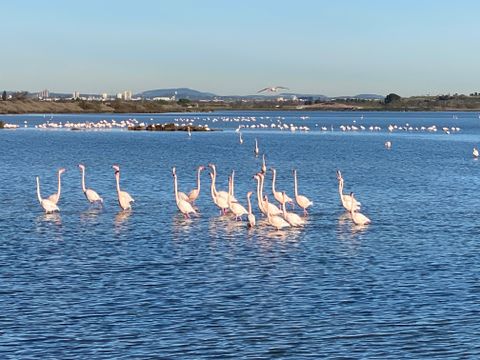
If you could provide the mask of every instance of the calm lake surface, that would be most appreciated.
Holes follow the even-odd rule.
[[[479,113],[370,113],[348,112],[228,112],[211,114],[109,115],[0,116],[0,120],[21,124],[28,123],[28,128],[0,131],[0,235],[0,353],[3,358],[102,359],[161,358],[202,359],[398,358],[476,357],[480,355],[480,210],[479,202],[480,162],[472,158],[472,149],[480,139]],[[246,191],[256,191],[252,175],[261,169],[261,157],[253,156],[254,138],[267,158],[267,165],[277,168],[277,187],[293,196],[292,168],[298,169],[299,191],[314,202],[305,228],[278,232],[265,225],[248,230],[245,224],[220,215],[210,198],[208,172],[202,173],[202,191],[197,203],[201,215],[186,221],[179,213],[174,200],[171,167],[176,165],[180,190],[187,192],[195,187],[196,166],[215,162],[218,172],[217,189],[226,189],[229,172],[236,169],[236,197],[246,206]],[[46,121],[92,121],[135,118],[143,122],[163,122],[196,117],[196,122],[225,131],[191,134],[154,132],[41,130],[32,127]],[[354,226],[340,204],[335,170],[340,168],[345,179],[345,194],[353,190],[372,224],[364,228]],[[59,214],[45,215],[36,198],[35,176],[40,176],[43,197],[56,192],[56,169],[65,166]],[[242,130],[244,142],[241,146],[235,129],[245,122],[221,121],[241,117],[256,117],[256,123],[271,124],[279,121],[310,127],[310,132],[255,128]],[[132,212],[118,211],[113,164],[121,165],[121,186],[136,199]],[[104,208],[89,206],[80,188],[79,162],[85,163],[87,187],[93,187],[105,200]],[[406,131],[387,133],[388,123],[416,127],[437,125],[439,132]],[[382,131],[341,132],[339,125],[380,125]],[[447,136],[440,128],[455,125],[462,129]],[[255,195],[253,205],[257,220],[261,220]],[[392,150],[384,149],[385,140],[393,141]],[[267,176],[266,189],[270,195],[271,174]]]

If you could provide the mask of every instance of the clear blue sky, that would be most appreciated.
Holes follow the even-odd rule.
[[[480,91],[480,1],[455,1],[314,1],[251,0],[235,1],[224,0],[142,1],[10,1],[0,0],[0,65],[0,89],[37,91],[46,88],[51,91],[116,92],[127,89],[135,92],[149,89],[173,87],[188,87],[223,95],[255,93],[260,88],[275,85],[287,86],[294,92],[334,95],[395,92],[401,95],[430,94]]]

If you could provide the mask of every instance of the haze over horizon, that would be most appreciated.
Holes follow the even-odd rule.
[[[291,2],[267,0],[259,2],[251,0],[235,3],[215,0],[171,2],[163,1],[116,1],[65,3],[60,1],[38,2],[28,0],[21,3],[2,2],[0,21],[2,44],[0,89],[37,91],[46,88],[54,92],[115,93],[126,89],[138,92],[151,89],[185,87],[221,95],[247,95],[267,86],[288,86],[291,92],[323,94],[333,96],[367,93],[385,94],[394,92],[404,96],[449,93],[468,93],[480,90],[477,73],[480,53],[477,46],[477,15],[480,9],[480,3],[465,0],[452,3],[444,1],[406,1],[395,3],[381,1],[359,2],[350,0],[337,3],[322,1],[305,1],[297,5]]]

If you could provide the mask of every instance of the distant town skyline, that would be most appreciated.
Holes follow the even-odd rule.
[[[471,93],[479,90],[478,71],[480,52],[477,46],[477,15],[480,9],[480,3],[464,0],[454,2],[425,0],[420,2],[411,0],[394,3],[382,1],[361,2],[350,0],[335,2],[307,0],[298,4],[279,0],[231,2],[215,0],[173,2],[169,1],[116,1],[65,3],[58,0],[43,2],[27,0],[21,3],[2,2],[0,25],[3,34],[2,43],[0,90],[19,90],[116,94],[128,89],[135,93],[151,89],[184,87],[222,95],[250,95],[265,87],[284,86],[294,93],[310,93],[337,96],[364,93],[386,94],[394,91],[403,96],[450,93]]]

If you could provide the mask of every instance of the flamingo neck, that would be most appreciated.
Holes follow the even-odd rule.
[[[297,181],[297,176],[295,171],[294,174],[294,193],[296,198],[298,196]]]
[[[82,168],[82,189],[84,193],[86,192],[85,177],[85,170],[86,169]]]
[[[215,202],[216,197],[215,188],[215,184],[214,177],[212,177],[211,185],[210,189],[211,187],[211,195],[214,202]]]
[[[197,188],[199,192],[200,190],[200,181],[201,183],[200,178],[201,170],[199,167],[197,174]]]
[[[61,190],[61,174],[62,173],[58,172],[58,183],[57,196],[58,200],[60,198]]]
[[[39,177],[36,177],[37,189],[37,196],[38,200],[41,204],[42,201],[42,198],[40,192],[40,190]]]
[[[260,177],[261,181],[260,191],[261,199],[263,199],[263,194],[264,180],[264,176],[262,176]],[[265,202],[267,201],[263,200],[263,204],[267,203]]]
[[[248,212],[250,214],[252,214],[252,209],[250,197],[248,194],[247,196]]]
[[[272,192],[275,193],[276,193],[275,182],[276,184],[276,171],[273,171],[272,186]]]
[[[234,195],[234,172],[232,172],[231,179],[231,193],[233,197]]]
[[[257,178],[257,195],[258,205],[261,211],[265,214],[265,212],[263,206],[263,202],[261,198],[260,185],[260,180],[261,179]]]
[[[119,195],[119,200],[120,198],[120,191],[121,193],[120,186],[120,174],[119,172],[115,175],[116,179],[116,187],[118,195]]]
[[[343,194],[343,182],[341,179],[339,182],[338,188],[340,196],[341,198]]]
[[[175,199],[178,204],[179,201],[178,194],[178,190],[177,179],[176,175],[172,176],[174,177],[174,191]]]

